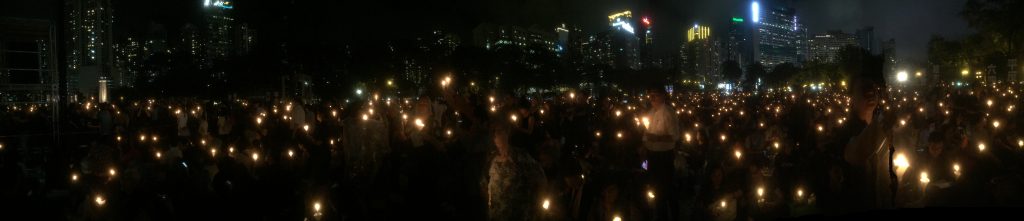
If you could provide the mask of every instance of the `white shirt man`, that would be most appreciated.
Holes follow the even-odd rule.
[[[663,103],[658,104],[654,104],[646,115],[649,122],[646,126],[645,135],[643,139],[645,147],[650,151],[667,151],[672,149],[675,147],[675,143],[680,139],[680,131],[676,115]],[[657,139],[649,135],[655,135],[662,139]]]

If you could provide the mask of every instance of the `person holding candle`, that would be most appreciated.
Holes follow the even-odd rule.
[[[681,134],[675,112],[666,104],[666,94],[664,90],[659,88],[648,89],[650,107],[643,118],[647,120],[644,128],[642,156],[646,156],[649,172],[648,177],[656,192],[662,195],[674,195],[673,181],[674,167],[675,148]],[[675,200],[670,197],[655,198],[655,218],[661,220],[670,220],[675,218],[676,207]]]

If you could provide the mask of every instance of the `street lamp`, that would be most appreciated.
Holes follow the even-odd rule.
[[[902,71],[898,72],[896,77],[898,82],[906,82],[908,78],[908,73],[905,71]]]

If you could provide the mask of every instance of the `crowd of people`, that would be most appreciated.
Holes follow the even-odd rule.
[[[633,94],[611,89],[594,93],[573,90],[522,96],[497,91],[456,89],[453,83],[416,97],[400,97],[384,88],[344,100],[315,102],[281,99],[112,99],[108,103],[89,100],[64,107],[70,113],[61,117],[61,131],[76,131],[60,137],[70,161],[45,172],[46,176],[31,176],[34,162],[24,155],[43,142],[16,136],[46,132],[48,118],[46,106],[10,106],[3,116],[1,146],[3,198],[15,201],[41,201],[55,213],[42,216],[76,220],[247,219],[381,220],[386,219],[532,220],[741,220],[824,214],[845,214],[874,209],[934,206],[1024,205],[1024,183],[1020,169],[1024,148],[1024,129],[1017,127],[1020,84],[994,83],[966,85],[942,83],[922,88],[870,87],[844,83],[816,84],[754,92],[699,90],[667,91],[656,86]]]

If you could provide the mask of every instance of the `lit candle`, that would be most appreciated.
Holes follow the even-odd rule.
[[[954,163],[953,166],[953,171],[956,178],[960,178],[959,177],[961,174],[960,165],[958,163]]]
[[[259,158],[259,154],[257,153],[253,153],[251,156],[254,162],[258,160]]]
[[[210,150],[211,154],[211,156],[216,156],[217,150],[215,148],[211,148]]]
[[[518,119],[516,115],[512,114],[511,117],[510,117],[513,122],[517,122],[517,118]]]
[[[71,181],[73,182],[77,182],[78,178],[78,175],[73,173],[71,176]]]
[[[1000,124],[1001,123],[997,120],[995,120],[992,122],[993,128],[999,128]]]
[[[621,139],[623,136],[622,132],[620,131],[621,132],[617,132],[616,137],[617,135],[617,138]]]
[[[897,176],[902,178],[902,174],[906,171],[909,166],[909,161],[906,156],[902,153],[898,153],[892,164],[897,168]]]
[[[550,200],[548,199],[544,199],[542,203],[542,207],[546,212],[549,209],[550,205]]]
[[[653,191],[649,190],[648,189],[647,194],[648,199],[654,199],[655,197],[655,195]]]
[[[642,120],[643,126],[644,124],[645,129],[649,129],[650,121],[648,117],[643,117]]]
[[[613,218],[613,221],[622,221],[621,217],[617,215]]]
[[[309,125],[307,124],[308,125],[303,125],[303,129],[305,132],[309,132]]]
[[[157,159],[160,159],[162,156],[163,155],[159,152],[155,152],[157,153],[155,155]]]
[[[112,177],[116,175],[116,170],[112,168],[111,167],[108,171],[109,175]]]
[[[418,118],[414,120],[414,124],[416,125],[419,130],[422,130],[425,126],[424,122],[420,119]]]
[[[978,146],[979,151],[984,151],[986,149],[986,145],[983,143],[979,143]]]
[[[94,199],[94,203],[95,202],[97,206],[102,206],[106,203],[106,199],[104,199],[102,195],[96,195]]]
[[[145,141],[146,137],[145,135],[140,135],[140,141]]]
[[[743,153],[739,150],[734,150],[734,154],[737,160],[739,160],[741,158],[742,154]]]
[[[691,143],[692,138],[690,134],[691,133],[685,133],[684,136],[685,142],[689,143],[690,141]]]
[[[922,186],[922,192],[924,192],[927,188],[927,186],[930,181],[929,177],[927,173],[928,172],[921,172],[919,180]]]
[[[233,147],[229,147],[229,153],[233,153],[235,150]]]
[[[262,123],[262,119],[261,117],[257,117],[256,120],[257,125],[260,125]]]
[[[316,216],[320,216],[322,214],[321,211],[321,203],[319,202],[314,202],[313,206],[314,212],[313,210],[314,214],[312,215]]]

